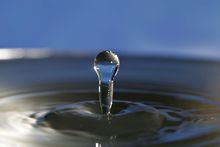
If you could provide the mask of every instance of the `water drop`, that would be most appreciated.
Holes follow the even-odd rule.
[[[109,115],[113,100],[113,84],[114,78],[119,70],[120,64],[118,56],[113,52],[111,51],[103,51],[96,56],[94,63],[94,69],[96,72],[98,76],[99,82],[99,100],[102,113],[107,114]]]

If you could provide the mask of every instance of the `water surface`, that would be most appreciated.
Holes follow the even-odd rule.
[[[54,146],[80,146],[164,146],[204,146],[213,145],[218,146],[220,143],[220,115],[219,117],[220,106],[218,98],[220,94],[218,89],[220,80],[220,64],[217,62],[185,60],[158,58],[139,59],[131,58],[122,58],[123,66],[115,82],[114,103],[112,107],[112,116],[106,117],[101,114],[98,104],[97,78],[92,69],[93,59],[59,58],[50,58],[46,59],[28,59],[4,61],[0,63],[0,116],[0,146],[20,146],[24,147],[33,146],[43,146],[47,147]]]

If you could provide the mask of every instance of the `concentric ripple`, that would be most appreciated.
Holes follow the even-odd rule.
[[[0,146],[10,146],[15,145],[24,147],[33,146],[45,146],[49,147],[56,146],[93,146],[97,145],[104,146],[133,146],[162,145],[198,145],[215,145],[220,143],[220,110],[216,103],[200,96],[172,92],[148,91],[143,90],[139,91],[133,91],[129,89],[119,90],[115,92],[115,100],[112,109],[112,114],[108,116],[101,114],[99,108],[97,98],[97,93],[92,90],[85,89],[81,90],[42,91],[16,94],[12,96],[7,96],[0,99]]]
[[[99,101],[84,101],[82,102],[66,105],[56,107],[42,116],[37,116],[37,124],[40,125],[49,127],[64,132],[72,133],[75,135],[78,133],[87,133],[92,135],[90,136],[95,136],[99,138],[108,138],[112,136],[117,136],[117,138],[124,138],[128,139],[129,136],[133,137],[137,134],[143,134],[147,136],[151,135],[157,132],[162,126],[163,118],[159,111],[158,111],[152,107],[140,103],[125,101],[115,101],[114,106],[110,115],[104,115],[100,112],[99,105]]]

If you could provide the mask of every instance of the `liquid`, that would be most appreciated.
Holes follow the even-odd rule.
[[[220,72],[219,63],[207,62],[181,61],[177,60],[155,59],[142,60],[124,59],[123,66],[115,84],[114,99],[110,116],[102,114],[98,106],[97,80],[95,78],[94,72],[89,68],[92,64],[91,59],[70,59],[64,58],[60,59],[52,58],[54,59],[9,61],[1,63],[0,92],[0,146],[44,147],[61,146],[66,147],[75,146],[79,147],[102,146],[104,147],[109,146],[159,146],[218,146],[220,143],[220,110],[218,86],[219,82],[218,76]],[[78,67],[77,72],[74,67]],[[138,66],[131,66],[133,64]]]
[[[106,114],[110,114],[110,110],[112,106],[113,98],[113,82],[116,75],[119,69],[120,63],[117,55],[111,51],[104,51],[100,53],[99,53],[95,59],[94,64],[94,69],[96,72],[98,77],[99,83],[99,100],[101,108],[102,113]]]

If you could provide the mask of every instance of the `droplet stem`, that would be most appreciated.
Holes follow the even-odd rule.
[[[106,114],[110,113],[110,110],[112,106],[113,100],[113,81],[108,82],[110,83],[104,83],[100,82],[99,85],[99,99],[102,113]]]

